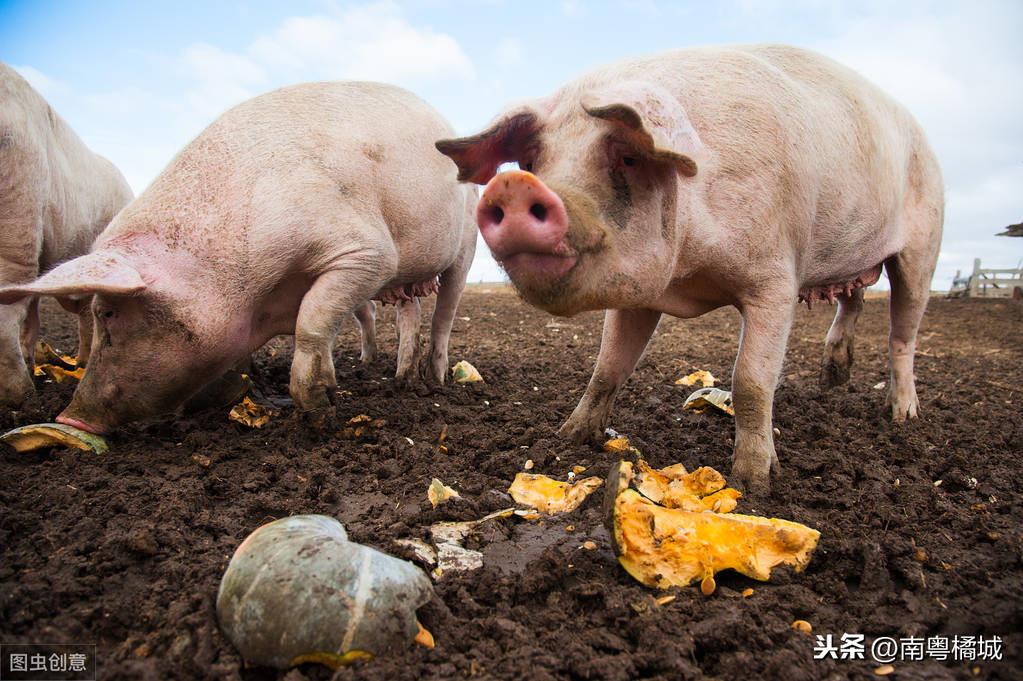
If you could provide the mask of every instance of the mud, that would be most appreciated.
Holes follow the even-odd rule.
[[[1023,412],[1023,307],[1012,302],[933,300],[922,329],[917,371],[923,419],[896,426],[885,415],[887,319],[885,300],[868,299],[857,332],[856,360],[849,383],[822,395],[816,387],[824,336],[834,309],[821,304],[798,314],[774,413],[782,472],[770,496],[740,500],[739,510],[797,520],[823,533],[817,553],[803,575],[778,571],[768,584],[723,572],[711,598],[690,586],[662,607],[617,565],[601,521],[599,492],[572,514],[532,523],[516,518],[488,522],[467,544],[485,555],[482,570],[439,580],[435,599],[419,612],[438,644],[339,671],[336,679],[869,679],[876,662],[812,659],[814,637],[791,630],[794,619],[808,620],[815,634],[909,637],[959,634],[1003,638],[1004,662],[896,662],[895,679],[1021,678],[1023,632]],[[582,394],[599,346],[600,314],[559,320],[529,307],[501,287],[471,287],[452,335],[452,362],[466,358],[481,371],[487,383],[410,391],[394,385],[393,307],[381,316],[379,358],[360,366],[357,331],[346,327],[335,352],[340,389],[334,425],[320,433],[296,416],[287,398],[290,339],[277,339],[258,354],[254,376],[259,398],[281,409],[264,429],[252,430],[226,420],[226,410],[132,426],[109,437],[111,451],[102,457],[64,448],[28,454],[0,451],[0,642],[96,642],[102,679],[328,679],[328,669],[306,665],[286,673],[247,668],[218,629],[213,605],[219,580],[235,547],[260,524],[292,513],[323,513],[343,520],[353,540],[410,558],[392,540],[422,536],[434,521],[472,519],[511,504],[505,490],[528,458],[540,472],[561,477],[578,464],[603,477],[615,458],[593,447],[561,445],[552,436]],[[655,464],[711,465],[727,474],[733,423],[727,415],[682,413],[686,389],[673,381],[696,367],[727,379],[736,349],[739,316],[728,309],[688,321],[666,319],[617,404],[612,423]],[[38,396],[25,411],[0,415],[0,428],[53,419],[74,388],[37,380]],[[44,337],[63,350],[74,347],[72,317],[44,303]],[[357,441],[334,436],[348,418],[363,413],[387,420],[383,428]],[[425,497],[432,476],[458,489],[463,498],[433,509]],[[446,424],[448,453],[439,453],[435,441]]]

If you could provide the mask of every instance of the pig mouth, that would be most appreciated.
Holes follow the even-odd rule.
[[[563,255],[546,252],[521,252],[497,258],[499,263],[513,281],[517,282],[521,281],[536,285],[553,284],[565,278],[574,268],[578,262],[579,258],[576,254]]]
[[[106,429],[102,427],[93,425],[79,419],[61,414],[56,417],[56,422],[98,435],[103,435]]]

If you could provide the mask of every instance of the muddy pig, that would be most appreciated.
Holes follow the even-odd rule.
[[[863,289],[879,280],[883,267],[890,281],[890,408],[896,421],[918,416],[913,370],[915,342],[939,248],[943,219],[943,185],[939,166],[921,128],[904,108],[858,74],[819,54],[786,46],[760,45],[679,50],[617,63],[586,74],[547,97],[509,109],[477,136],[438,141],[437,148],[456,162],[462,180],[487,185],[478,207],[477,221],[483,237],[525,301],[560,316],[596,309],[607,309],[598,362],[583,398],[558,433],[576,442],[601,436],[617,392],[636,366],[663,313],[687,319],[730,304],[742,315],[740,345],[732,380],[736,427],[732,473],[735,483],[765,490],[778,463],[772,432],[772,403],[797,302],[837,301],[837,313],[826,340],[821,382],[828,387],[848,380],[856,320],[863,306]],[[518,162],[519,169],[494,175],[503,162]]]
[[[475,248],[475,188],[458,184],[453,166],[433,149],[433,141],[452,132],[435,110],[406,90],[362,81],[295,85],[251,99],[226,112],[180,152],[146,190],[117,216],[87,255],[63,264],[32,283],[0,289],[2,303],[26,296],[95,296],[92,305],[96,328],[92,360],[60,422],[101,433],[133,420],[171,411],[277,334],[295,334],[295,349],[289,388],[296,405],[305,412],[327,407],[337,391],[332,351],[339,324],[374,298],[399,302],[399,330],[419,325],[418,296],[438,291],[425,372],[438,383],[446,378],[448,337]],[[399,376],[413,371],[411,354],[399,358]]]
[[[121,173],[108,160],[90,151],[72,129],[16,71],[0,62],[0,287],[30,282],[43,271],[88,251],[95,238],[133,195]],[[34,390],[31,374],[39,328],[38,300],[28,299],[0,306],[0,408],[18,408]],[[70,311],[79,313],[79,362],[84,365],[89,359],[93,319],[86,303],[65,298],[60,301]]]

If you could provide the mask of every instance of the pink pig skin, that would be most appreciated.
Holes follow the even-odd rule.
[[[185,147],[144,193],[124,209],[98,239],[91,253],[62,265],[30,285],[0,289],[0,302],[26,295],[93,295],[96,326],[93,359],[71,402],[58,419],[99,433],[138,418],[172,411],[211,380],[243,362],[273,335],[296,335],[289,390],[301,411],[327,407],[337,387],[331,350],[341,322],[354,313],[372,340],[372,310],[367,301],[393,290],[428,291],[439,276],[439,290],[425,370],[434,381],[444,381],[451,325],[475,248],[476,230],[472,217],[477,191],[457,183],[455,168],[433,148],[433,140],[451,134],[450,126],[430,107],[403,89],[375,83],[340,82],[294,85],[257,97],[230,109]],[[397,374],[403,379],[411,372],[419,321],[418,298],[399,302],[399,327],[403,334]],[[373,349],[364,341],[364,355]]]
[[[730,304],[742,315],[740,347],[733,374],[736,432],[732,475],[735,483],[764,490],[778,464],[772,432],[772,402],[797,301],[838,300],[838,311],[826,341],[821,383],[825,388],[848,379],[855,322],[862,306],[863,288],[876,282],[883,266],[891,283],[890,404],[894,420],[916,417],[919,410],[912,367],[916,338],[940,244],[943,219],[943,185],[939,167],[920,127],[906,110],[856,73],[821,55],[783,45],[692,48],[619,62],[584,75],[545,98],[513,107],[477,136],[439,141],[436,146],[458,164],[461,179],[487,185],[478,208],[479,230],[525,300],[553,313],[567,316],[590,309],[607,309],[600,354],[587,391],[559,433],[575,441],[601,437],[616,394],[637,364],[663,313],[687,319]],[[522,169],[494,175],[499,164],[515,160]]]
[[[90,151],[68,125],[17,72],[0,62],[0,287],[31,282],[40,272],[87,252],[96,237],[133,195],[121,173],[108,160]],[[18,408],[34,390],[30,371],[39,330],[38,301],[33,297],[0,305],[0,408]],[[61,299],[62,306],[79,315],[79,362],[84,365],[89,359],[93,319],[86,300]]]

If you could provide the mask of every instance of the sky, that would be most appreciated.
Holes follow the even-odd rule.
[[[941,162],[946,188],[945,235],[932,289],[946,291],[956,270],[970,271],[975,256],[987,267],[1018,267],[1023,259],[1023,240],[993,236],[1005,226],[1023,220],[1023,89],[1021,85],[1023,4],[1017,0],[972,2],[776,0],[724,0],[720,2],[475,0],[220,2],[178,0],[171,2],[0,0],[0,58],[23,74],[94,150],[113,160],[139,194],[179,150],[229,106],[285,84],[317,80],[365,79],[391,82],[409,88],[437,108],[461,135],[477,132],[507,103],[550,93],[562,83],[598,65],[627,57],[687,46],[752,42],[781,42],[818,50],[860,71],[908,107],[923,126]],[[504,278],[481,240],[469,281],[496,281]]]

